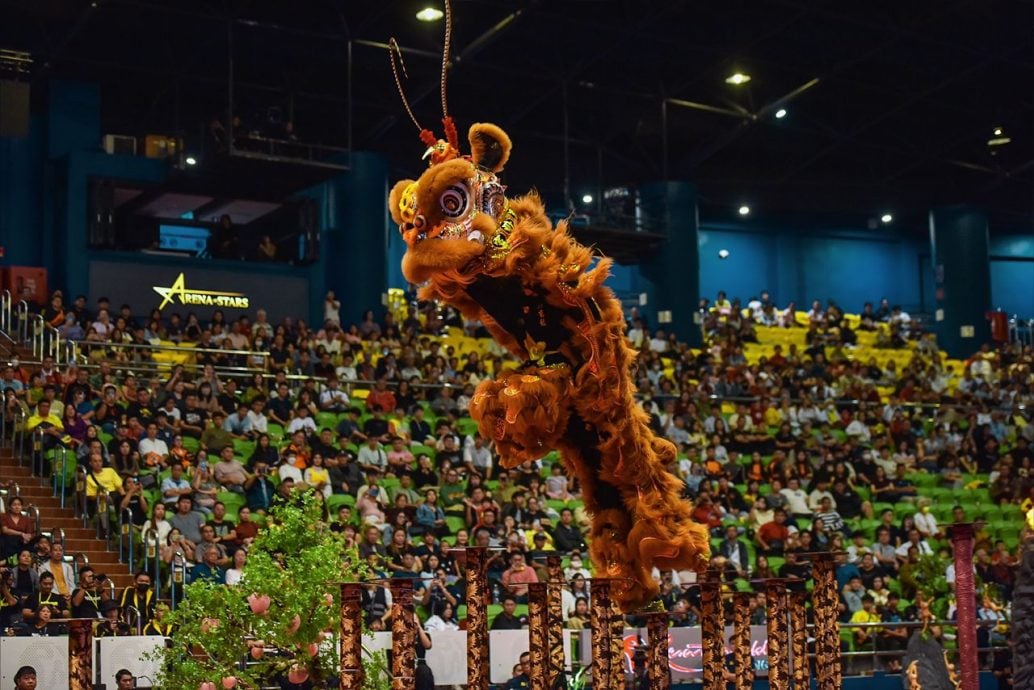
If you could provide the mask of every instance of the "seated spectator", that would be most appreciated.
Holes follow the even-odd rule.
[[[207,581],[215,584],[225,584],[226,577],[225,570],[220,566],[221,558],[219,550],[215,545],[211,545],[203,551],[202,557],[202,561],[191,568],[189,576],[189,582]]]
[[[158,425],[156,421],[149,421],[146,426],[146,437],[140,440],[138,447],[139,456],[146,467],[153,468],[157,467],[164,468],[168,465],[170,452],[166,442],[158,437]]]
[[[13,496],[8,501],[6,511],[0,515],[0,530],[3,536],[3,543],[2,556],[4,560],[17,553],[34,539],[36,535],[34,521],[23,513],[24,504],[20,496]]]
[[[503,610],[496,616],[491,625],[491,630],[520,630],[526,628],[528,624],[528,618],[523,615],[519,616],[515,615],[517,604],[517,598],[511,594],[507,594],[502,597],[502,602]]]
[[[269,479],[269,464],[260,461],[255,464],[254,473],[249,476],[244,486],[247,505],[254,512],[265,515],[272,503],[276,490],[276,485]]]
[[[244,467],[236,458],[233,445],[221,448],[219,461],[214,465],[213,472],[214,478],[224,490],[239,493],[245,493],[245,485],[249,477],[248,473]]]
[[[510,567],[503,572],[500,583],[507,592],[514,598],[516,603],[527,603],[528,589],[528,584],[539,580],[533,568],[526,565],[524,554],[520,552],[515,552],[510,555]]]
[[[287,432],[293,434],[300,431],[305,433],[306,436],[317,432],[317,427],[315,421],[310,415],[310,409],[304,404],[299,403],[295,409],[295,415],[287,426]]]
[[[255,437],[255,431],[253,427],[252,419],[249,406],[244,402],[239,402],[236,406],[236,411],[228,415],[224,421],[222,427],[224,431],[230,434],[232,438],[236,439],[251,440]]]
[[[219,483],[215,480],[202,451],[199,455],[199,464],[191,483],[193,491],[192,496],[194,503],[194,508],[208,516],[212,514],[213,507],[216,503],[221,488]]]
[[[200,447],[206,451],[217,452],[221,449],[227,446],[232,446],[234,439],[232,434],[224,429],[227,416],[225,412],[219,409],[212,413],[212,417],[204,431],[201,435],[199,441]]]
[[[324,459],[322,454],[318,452],[314,452],[311,459],[311,465],[305,469],[303,476],[304,482],[317,491],[328,497],[332,494],[332,487],[330,483],[330,476],[329,469],[324,466]]]
[[[936,519],[931,510],[931,501],[925,498],[918,501],[919,510],[914,514],[914,525],[924,539],[939,539],[944,537],[944,532],[939,527]]]
[[[319,400],[319,406],[322,411],[338,413],[343,412],[348,409],[350,402],[349,398],[346,392],[341,389],[338,379],[335,377],[328,380],[326,388],[321,392]],[[368,398],[367,405],[370,404]]]
[[[763,525],[756,533],[756,540],[761,553],[765,555],[782,555],[790,538],[790,532],[786,524],[786,511],[779,509],[774,512],[774,520]]]

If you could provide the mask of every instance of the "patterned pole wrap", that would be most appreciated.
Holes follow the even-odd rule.
[[[624,615],[619,606],[618,600],[612,596],[611,601],[611,636],[610,640],[611,648],[611,671],[613,678],[612,683],[614,688],[626,688],[626,670],[630,668],[630,664],[626,666],[626,657],[624,649],[624,632],[625,622]]]
[[[976,631],[977,624],[976,615],[975,586],[973,565],[974,529],[972,523],[952,524],[951,533],[956,579],[955,584],[957,608],[958,662],[961,678],[961,690],[977,690],[979,685]]]
[[[488,601],[489,594],[486,569],[487,549],[483,547],[466,547],[465,552],[465,568],[467,615],[467,686],[469,690],[489,690],[489,680]]]
[[[735,690],[751,690],[755,675],[751,650],[750,613],[750,592],[737,592],[734,596],[734,628],[732,642],[735,672]]]
[[[555,688],[563,675],[565,663],[564,647],[563,642],[562,592],[564,584],[564,578],[561,558],[557,556],[547,556],[547,571],[548,575],[547,600],[549,626],[547,632],[548,656],[547,670],[548,688]]]
[[[392,690],[415,690],[416,649],[417,635],[413,597],[413,581],[409,579],[392,579],[390,583],[390,590],[393,598],[391,619],[392,625]]]
[[[362,663],[362,610],[361,605],[362,585],[358,583],[342,583],[340,589],[341,602],[340,615],[340,690],[361,690],[364,677]]]
[[[721,584],[716,573],[710,571],[705,574],[700,586],[702,662],[703,686],[705,690],[724,690],[724,627],[722,617]]]
[[[68,647],[69,677],[68,686],[70,690],[93,690],[93,625],[97,619],[76,618],[68,620]]]
[[[767,623],[769,674],[769,686],[771,690],[788,690],[790,685],[788,611],[787,613],[787,593],[784,579],[767,580],[765,585],[768,608]]]
[[[810,669],[807,642],[808,638],[806,608],[807,598],[807,591],[790,593],[790,622],[792,642],[792,671],[794,688],[805,689],[810,687]]]
[[[664,612],[653,612],[646,615],[649,647],[647,666],[648,679],[651,690],[669,690],[671,686],[671,678],[669,664],[669,642],[668,614]]]
[[[611,598],[611,584],[609,579],[600,579],[592,578],[591,583],[590,612],[591,632],[592,681],[594,690],[608,690],[613,687],[611,635],[612,631],[611,624],[612,609]]]
[[[839,595],[835,573],[834,557],[832,553],[817,553],[811,555],[813,566],[814,587],[812,592],[815,632],[815,664],[818,690],[840,690],[842,684],[838,611]]]
[[[548,584],[544,582],[529,583],[528,599],[529,646],[530,662],[530,690],[548,690],[548,629],[549,625],[547,595]]]

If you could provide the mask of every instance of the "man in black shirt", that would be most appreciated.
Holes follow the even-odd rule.
[[[347,450],[339,450],[328,463],[328,472],[333,492],[337,494],[348,494],[356,497],[359,488],[366,482],[362,471],[358,465],[355,456]]]
[[[358,408],[352,407],[346,411],[346,417],[341,419],[337,426],[336,430],[340,443],[344,444],[349,442],[356,443],[361,443],[367,439],[360,429],[359,420],[360,412]]]
[[[142,427],[146,427],[147,423],[154,418],[156,411],[152,403],[150,390],[142,387],[137,393],[137,399],[129,404],[126,409],[126,418],[131,421],[134,420]]]
[[[429,423],[424,418],[424,411],[422,407],[416,406],[413,412],[409,425],[410,437],[413,443],[423,445],[432,434]]]
[[[22,606],[22,614],[25,622],[30,623],[36,618],[36,613],[41,605],[47,605],[53,607],[58,613],[58,617],[70,617],[70,610],[68,600],[59,593],[54,591],[54,576],[48,571],[44,571],[39,578],[39,591],[28,597]]]
[[[267,414],[269,421],[285,427],[289,425],[291,419],[294,406],[290,397],[289,389],[286,382],[280,382],[277,387],[277,395],[270,399],[267,406]]]
[[[207,411],[198,406],[198,399],[196,393],[190,392],[185,396],[185,405],[181,412],[181,420],[180,431],[181,435],[199,439],[203,432],[207,424],[208,415]]]
[[[528,624],[528,620],[526,616],[516,616],[515,612],[517,604],[516,600],[512,595],[506,594],[502,598],[503,611],[498,614],[493,621],[491,626],[491,630],[520,630],[526,628]]]
[[[585,539],[574,520],[574,513],[572,513],[570,508],[566,508],[560,511],[560,522],[553,531],[553,545],[559,551],[566,553],[576,550],[581,550],[585,548]]]
[[[73,592],[71,598],[71,614],[73,618],[100,618],[99,610],[100,596],[98,590],[98,585],[95,579],[93,568],[88,565],[79,570],[79,585]]]

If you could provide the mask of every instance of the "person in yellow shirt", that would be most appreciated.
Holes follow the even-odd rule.
[[[41,440],[40,455],[43,465],[42,470],[44,474],[49,474],[49,459],[45,457],[45,452],[53,449],[62,444],[65,436],[63,424],[60,416],[52,410],[51,401],[47,398],[43,398],[36,404],[35,412],[26,419],[26,431],[33,432],[38,428],[42,434]]]
[[[851,615],[849,623],[857,624],[877,623],[881,621],[881,617],[876,611],[874,598],[866,593],[862,598],[862,608]],[[856,649],[871,648],[880,630],[880,627],[860,627],[853,630]]]
[[[85,481],[88,513],[92,516],[98,515],[105,534],[107,534],[110,521],[109,513],[119,505],[123,491],[123,481],[117,471],[110,467],[103,467],[103,457],[100,452],[95,452],[90,455],[88,470]],[[102,493],[106,498],[106,504],[101,508],[102,503],[98,498]]]

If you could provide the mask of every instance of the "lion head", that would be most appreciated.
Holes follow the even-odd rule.
[[[389,209],[408,247],[402,265],[403,274],[411,283],[422,283],[441,271],[461,270],[473,260],[490,255],[493,248],[504,238],[513,213],[497,176],[509,158],[511,143],[506,133],[494,124],[478,123],[471,126],[468,136],[471,148],[471,155],[460,157],[453,147],[441,141],[430,146],[431,165],[417,180],[405,179],[395,184],[389,196]]]

